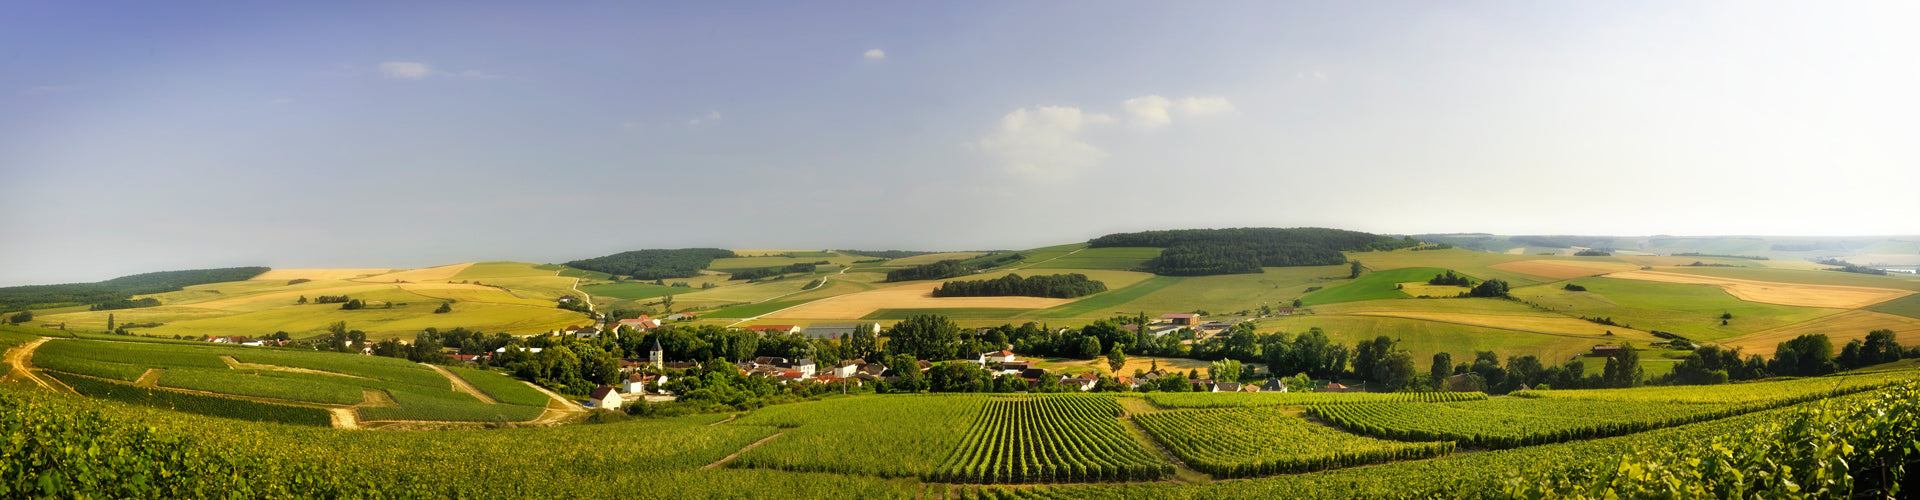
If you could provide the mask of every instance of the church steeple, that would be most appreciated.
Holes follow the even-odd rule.
[[[656,338],[649,357],[650,363],[655,369],[664,368],[664,351],[657,337]]]

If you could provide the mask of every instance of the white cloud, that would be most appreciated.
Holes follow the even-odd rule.
[[[994,157],[1003,169],[1011,173],[1038,181],[1055,182],[1072,178],[1088,167],[1094,166],[1108,156],[1106,152],[1082,140],[1081,135],[1086,127],[1112,123],[1114,118],[1103,114],[1088,114],[1075,107],[1042,106],[1018,109],[1004,116],[996,129],[972,145]]]
[[[720,121],[723,117],[721,113],[717,111],[712,111],[704,117],[698,117],[691,119],[686,123],[690,126],[696,126],[704,123],[708,123]]]
[[[1150,128],[1164,126],[1172,123],[1169,108],[1171,101],[1156,94],[1125,100],[1122,105],[1129,117],[1129,122],[1137,127]]]
[[[379,68],[383,75],[391,79],[421,80],[433,75],[434,71],[431,66],[425,63],[397,61],[391,61],[380,63]]]
[[[865,52],[863,58],[869,61],[880,61],[886,58],[885,52],[881,49],[875,48],[876,49],[871,49]]]
[[[1149,95],[1126,100],[1122,103],[1130,124],[1138,128],[1155,128],[1167,126],[1172,123],[1174,116],[1189,117],[1202,117],[1229,114],[1236,109],[1227,99],[1219,97],[1187,97],[1176,99],[1170,99],[1157,95]]]

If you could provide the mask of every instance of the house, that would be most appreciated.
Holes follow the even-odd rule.
[[[1244,384],[1240,387],[1239,392],[1248,393],[1258,393],[1263,391],[1259,386],[1248,384]]]
[[[671,321],[683,321],[697,319],[697,315],[682,312],[684,313],[675,313],[667,316],[665,319]]]
[[[798,372],[805,377],[811,377],[816,373],[817,365],[811,359],[801,359],[781,366]]]
[[[833,366],[827,367],[819,373],[822,376],[829,376],[839,378],[850,378],[855,376],[859,371],[860,367],[865,361],[857,359],[853,360],[843,361]]]
[[[1235,382],[1222,382],[1215,384],[1210,392],[1240,392],[1242,384]]]
[[[781,357],[762,356],[755,358],[752,362],[756,365],[779,365],[788,363],[788,359]]]
[[[627,376],[621,388],[622,391],[628,394],[643,394],[649,377],[644,374],[638,373],[632,373]]]
[[[1011,350],[1002,350],[997,352],[983,353],[984,363],[998,363],[1002,364],[1016,362],[1016,356]]]
[[[1621,355],[1624,351],[1624,346],[1616,345],[1596,345],[1591,348],[1591,354],[1595,356],[1613,357]]]
[[[1275,315],[1290,315],[1295,312],[1295,308],[1288,306],[1281,307],[1274,308]]]
[[[480,357],[479,355],[452,354],[447,356],[454,360],[466,363],[477,363]]]
[[[789,334],[798,333],[801,331],[799,327],[794,325],[757,325],[745,327],[747,330],[759,332],[764,335],[775,334]]]
[[[1274,392],[1285,393],[1289,392],[1287,385],[1280,379],[1274,378],[1269,379],[1260,387],[1263,392]]]
[[[1348,392],[1365,392],[1364,388],[1355,388],[1346,386],[1337,382],[1331,382],[1320,390],[1320,392],[1345,393]]]
[[[597,339],[600,335],[600,330],[590,326],[574,330],[570,332],[574,337],[582,339]]]
[[[808,325],[803,332],[808,338],[821,339],[839,339],[848,337],[858,329],[865,327],[875,332],[879,332],[879,324],[875,322],[830,322],[826,323],[815,323]]]
[[[1098,378],[1074,377],[1061,379],[1059,383],[1062,387],[1072,387],[1082,392],[1090,391],[1094,389],[1098,382]]]
[[[1184,328],[1180,326],[1164,325],[1162,326],[1150,328],[1149,333],[1156,337],[1162,336],[1175,333]]]
[[[701,364],[697,362],[685,361],[681,362],[669,362],[663,363],[661,367],[674,370],[684,370],[697,369],[701,367]]]
[[[495,350],[495,353],[499,354],[503,354],[509,350],[507,349],[512,349],[516,351],[526,352],[530,354],[538,354],[544,349],[536,347],[532,348],[508,346],[503,346]]]
[[[638,318],[625,319],[617,321],[610,329],[616,330],[622,327],[630,328],[636,332],[645,332],[661,326],[660,320],[651,318],[646,315],[643,315]]]
[[[1170,313],[1161,315],[1161,319],[1166,320],[1172,324],[1182,326],[1193,326],[1199,323],[1201,315],[1193,313]]]
[[[598,386],[590,394],[588,403],[593,407],[610,410],[618,410],[623,403],[623,398],[619,392],[615,387],[607,386]]]

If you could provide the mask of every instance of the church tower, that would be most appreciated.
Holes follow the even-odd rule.
[[[659,369],[664,367],[664,350],[656,337],[656,339],[649,356],[650,363],[652,367]]]

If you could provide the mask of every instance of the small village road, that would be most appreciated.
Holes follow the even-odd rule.
[[[57,392],[63,392],[61,388],[47,382],[35,373],[31,364],[31,358],[34,351],[40,346],[51,339],[43,337],[17,346],[7,353],[6,362],[12,366],[7,378],[19,377],[30,380],[42,388]]]

